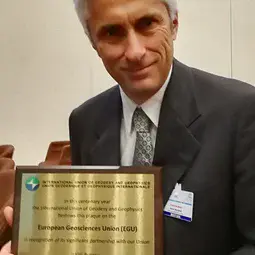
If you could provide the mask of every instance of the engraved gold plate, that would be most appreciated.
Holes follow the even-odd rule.
[[[54,255],[58,254],[65,255],[160,255],[162,244],[157,244],[156,231],[162,223],[159,210],[155,210],[156,201],[159,202],[162,198],[157,194],[159,190],[155,188],[158,186],[160,169],[156,168],[151,169],[127,168],[101,170],[75,169],[59,167],[46,169],[21,167],[17,169],[15,192],[15,206],[13,240],[12,251],[18,255]],[[157,246],[161,248],[157,252]]]

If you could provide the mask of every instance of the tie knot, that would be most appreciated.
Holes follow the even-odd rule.
[[[140,108],[136,108],[133,115],[133,124],[137,132],[142,133],[140,132],[145,132],[149,133],[150,131],[150,120],[144,111]]]

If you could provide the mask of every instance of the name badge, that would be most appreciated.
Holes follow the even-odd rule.
[[[194,193],[185,191],[182,190],[181,184],[177,183],[174,190],[173,191],[169,198],[169,199],[164,208],[164,215],[171,217],[173,217],[184,221],[191,222],[192,220],[193,213],[193,209]]]

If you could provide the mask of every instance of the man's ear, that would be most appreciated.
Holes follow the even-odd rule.
[[[175,17],[172,22],[172,34],[173,40],[176,40],[178,31],[179,23],[178,16],[178,12],[176,12]]]
[[[97,53],[100,58],[99,52],[98,54],[98,50],[96,46],[95,41],[92,37],[91,31],[90,30],[89,23],[87,20],[87,30],[88,34],[87,35],[90,42],[93,48]]]
[[[94,49],[97,53],[97,54],[101,59],[100,53],[98,49],[94,43],[92,43],[93,50]]]
[[[91,41],[92,46],[95,51],[97,51],[97,49],[94,43],[94,42]]]
[[[91,45],[93,48],[97,53],[100,58],[100,54],[97,47],[96,46],[95,42],[94,41],[91,37],[91,36],[90,34],[89,38]]]

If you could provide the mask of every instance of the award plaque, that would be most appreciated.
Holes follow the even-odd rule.
[[[163,255],[163,209],[161,179],[161,168],[152,167],[63,167],[56,166],[44,168],[40,167],[17,167],[15,183],[14,216],[12,247],[12,254],[17,255]]]

